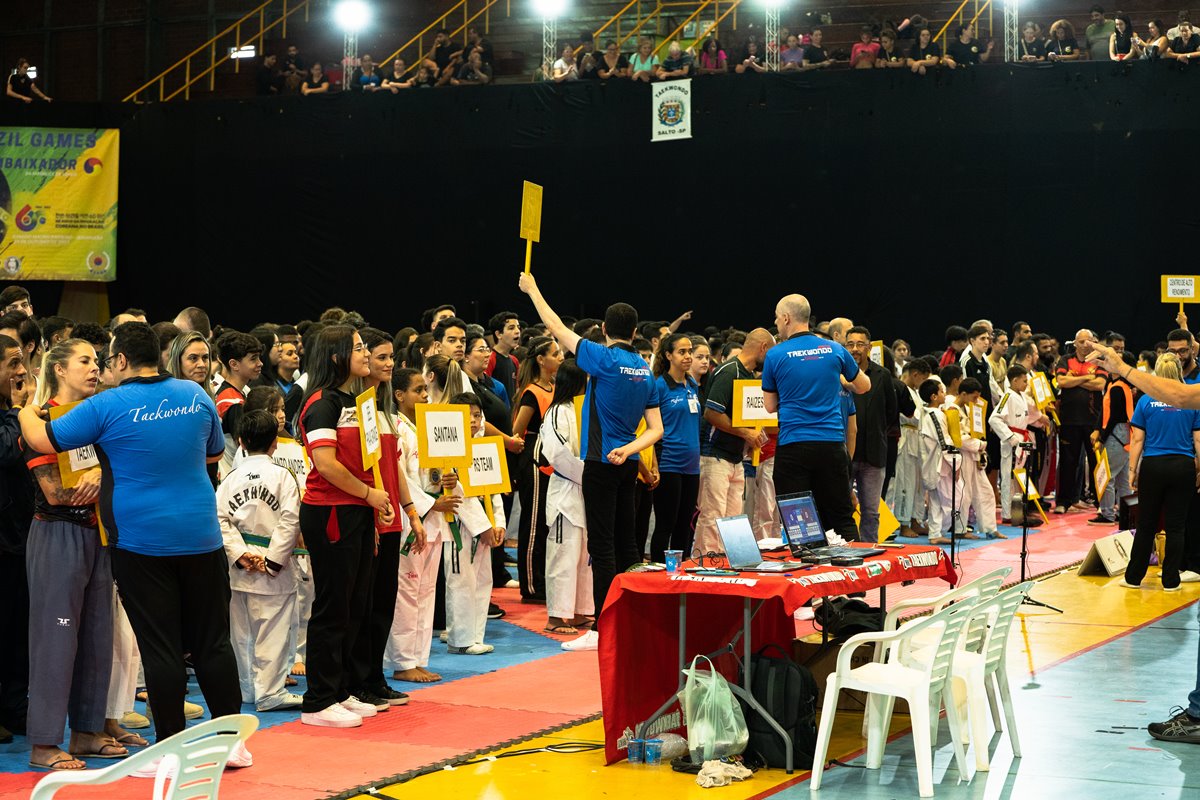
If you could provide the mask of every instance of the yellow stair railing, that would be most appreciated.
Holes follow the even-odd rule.
[[[685,51],[695,51],[696,46],[707,39],[710,34],[714,32],[722,21],[732,13],[734,16],[733,26],[736,31],[736,11],[742,0],[733,0],[725,11],[721,13],[689,44],[684,45]],[[718,10],[720,5],[718,1]]]
[[[473,3],[468,0],[460,0],[456,4],[411,38],[386,58],[377,63],[388,65],[397,57],[401,57],[415,45],[417,55],[405,59],[406,65],[406,74],[414,72],[424,58],[430,56],[434,48],[432,42],[436,37],[435,29],[448,28],[456,22],[461,12],[462,22],[447,34],[451,40],[461,34],[464,45],[467,40],[467,30],[482,14],[484,21],[484,33],[490,33],[490,10],[501,0],[477,0]],[[511,16],[511,0],[505,0],[505,17]],[[432,44],[427,50],[424,44],[427,36]],[[477,7],[473,14],[470,10],[472,6]],[[454,22],[449,21],[453,16]]]
[[[666,2],[659,0],[643,14],[643,0],[631,0],[623,8],[594,32],[593,37],[599,47],[601,34],[608,32],[608,37],[622,47],[632,38],[645,33],[649,24],[658,22],[674,10],[694,7],[694,11],[666,37],[663,37],[653,52],[657,53],[678,34],[700,17],[702,12],[711,6],[714,18],[704,28],[700,36],[696,37],[686,49],[694,48],[696,44],[715,31],[722,22],[732,14],[732,29],[737,30],[737,10],[742,0],[670,0]],[[630,28],[624,28],[630,21],[630,16],[634,25]],[[582,49],[582,44],[575,51],[577,56]],[[656,24],[653,35],[659,36]]]
[[[984,0],[981,5],[980,0],[963,0],[958,7],[949,17],[945,23],[931,41],[937,42],[944,39],[949,28],[957,20],[961,24],[964,19],[966,6],[973,3],[974,7],[974,14],[969,21],[971,25],[977,25],[978,20],[985,10],[988,12],[988,37],[993,35],[993,17],[992,0]]]
[[[267,0],[125,97],[124,102],[144,102],[147,98],[142,95],[157,86],[157,101],[168,101],[182,94],[189,100],[191,87],[201,80],[208,78],[208,89],[213,91],[216,69],[231,59],[233,53],[247,46],[254,46],[261,51],[265,35],[277,27],[281,27],[281,35],[286,38],[288,19],[303,10],[305,22],[309,17],[310,0]],[[207,64],[193,74],[193,59],[207,55]],[[252,33],[243,39],[243,27],[255,26]],[[240,71],[240,58],[234,58],[235,71]],[[180,82],[168,92],[168,82],[174,83],[175,78]],[[275,17],[268,23],[268,17]],[[224,51],[218,57],[218,50]]]

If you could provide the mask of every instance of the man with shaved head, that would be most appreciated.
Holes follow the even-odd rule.
[[[774,338],[766,329],[758,328],[750,332],[737,356],[727,359],[711,376],[703,417],[710,427],[701,441],[701,464],[698,513],[694,547],[703,553],[722,551],[716,527],[716,519],[742,514],[743,509],[744,473],[742,461],[746,448],[760,447],[767,442],[767,435],[760,430],[734,427],[732,423],[733,388],[735,380],[751,380],[762,366],[766,353],[775,342]]]
[[[1059,429],[1059,466],[1054,513],[1064,514],[1068,511],[1087,511],[1090,507],[1082,500],[1081,487],[1089,485],[1095,457],[1090,445],[1090,433],[1099,427],[1103,393],[1107,383],[1107,373],[1096,364],[1086,361],[1096,342],[1096,335],[1090,329],[1079,329],[1074,338],[1075,355],[1061,358],[1056,368],[1057,381],[1060,392],[1059,411],[1061,422]],[[1086,458],[1089,468],[1081,482],[1079,474],[1081,456]]]
[[[845,346],[847,333],[854,323],[851,319],[842,317],[836,317],[828,322],[828,332],[829,338]],[[799,295],[792,295],[789,297],[799,297],[802,301],[804,298]]]
[[[762,378],[766,410],[779,414],[779,436],[775,459],[774,478],[777,496],[811,490],[824,528],[831,528],[848,541],[858,540],[858,528],[854,521],[849,479],[849,460],[841,411],[841,379],[845,377],[854,392],[861,394],[871,390],[871,381],[839,342],[824,340],[809,329],[810,307],[805,296],[794,294],[782,298],[776,306],[775,320],[781,342],[764,359]]]

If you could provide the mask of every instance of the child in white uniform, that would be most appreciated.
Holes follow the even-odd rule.
[[[546,502],[546,516],[549,530],[546,555],[546,577],[548,622],[545,631],[565,635],[578,634],[575,625],[584,624],[595,612],[588,552],[583,494],[581,485],[584,465],[579,453],[580,441],[574,400],[585,388],[587,375],[572,362],[565,362],[559,369],[555,383],[554,398],[543,422],[537,446],[539,455],[555,470],[550,478]]]
[[[919,388],[919,395],[924,404],[921,417],[922,452],[923,456],[921,470],[923,487],[928,493],[928,531],[930,544],[948,544],[951,540],[944,535],[947,529],[946,520],[951,511],[955,464],[961,460],[961,454],[951,455],[944,448],[954,445],[949,433],[946,417],[941,408],[945,398],[945,388],[938,379],[925,380]]]
[[[973,437],[970,433],[972,406],[979,401],[984,386],[975,378],[965,378],[960,385],[956,400],[959,416],[962,456],[960,470],[963,489],[960,499],[961,516],[965,516],[970,509],[974,510],[978,533],[963,533],[963,538],[976,539],[981,538],[979,534],[991,538],[1003,539],[1008,537],[998,531],[996,520],[995,497],[986,473],[986,439]],[[979,425],[985,429],[987,425]]]
[[[461,550],[451,534],[443,546],[443,553],[446,585],[447,640],[451,654],[480,655],[492,652],[494,647],[483,642],[492,587],[491,548],[503,546],[506,526],[501,496],[491,497],[494,525],[490,522],[482,504],[487,498],[465,498],[457,511],[461,543]],[[462,393],[450,398],[450,404],[469,405],[474,437],[483,435],[484,423],[481,403],[473,393]],[[455,489],[458,494],[462,491],[453,473],[449,473]]]
[[[239,441],[248,454],[241,464],[226,476],[217,490],[217,507],[226,553],[230,563],[231,606],[230,625],[244,703],[254,703],[258,711],[299,708],[303,698],[286,690],[285,683],[290,664],[289,629],[295,612],[297,575],[288,562],[299,538],[300,491],[292,473],[270,461],[276,445],[277,421],[265,410],[245,414],[239,424]]]
[[[1019,447],[1022,443],[1034,441],[1029,427],[1040,422],[1042,416],[1035,406],[1031,406],[1025,394],[1028,383],[1028,371],[1022,366],[1016,365],[1009,368],[1007,375],[1008,386],[996,408],[990,416],[989,425],[1001,441],[1000,485],[1001,519],[1006,522],[1010,521],[1013,502],[1013,470],[1025,466],[1027,450]]]

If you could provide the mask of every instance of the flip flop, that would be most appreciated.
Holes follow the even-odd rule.
[[[64,754],[53,760],[48,764],[40,764],[30,761],[27,765],[36,770],[52,772],[58,771],[71,772],[85,771],[87,768],[86,764],[79,758],[68,754]],[[70,768],[62,765],[66,762],[72,762],[79,761],[85,765],[81,768]]]
[[[70,755],[77,759],[93,758],[98,759],[123,759],[129,756],[128,751],[117,754],[104,752],[110,748],[116,748],[121,746],[115,743],[102,744],[98,751],[87,753],[79,753],[71,752]]]
[[[556,635],[575,635],[580,632],[574,627],[567,625],[553,626],[547,625],[543,630],[544,632]]]
[[[285,686],[297,686],[298,682],[294,677],[288,676],[285,680]]]
[[[113,737],[116,742],[126,747],[146,747],[149,743],[144,737],[132,732],[126,732],[120,736]]]
[[[593,619],[584,618],[584,619],[578,622],[573,622],[571,623],[574,627],[579,628],[590,628],[595,624],[595,620]]]

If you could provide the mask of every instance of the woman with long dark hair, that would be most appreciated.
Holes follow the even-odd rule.
[[[521,507],[521,518],[518,530],[518,577],[522,599],[528,602],[545,603],[545,545],[548,532],[545,514],[545,498],[552,469],[538,464],[532,455],[541,424],[553,398],[553,385],[564,355],[555,340],[545,336],[536,336],[529,341],[526,355],[518,370],[517,381],[518,385],[513,434],[527,443],[518,462],[517,484]]]
[[[395,513],[389,496],[382,487],[376,487],[370,472],[362,467],[359,425],[352,388],[370,375],[369,352],[357,331],[347,325],[330,325],[319,332],[308,355],[308,387],[298,416],[301,435],[312,464],[300,510],[300,525],[313,570],[315,597],[308,632],[307,688],[300,718],[304,724],[331,727],[358,727],[362,717],[375,716],[379,707],[356,698],[354,659],[363,620],[369,615],[371,603],[371,571],[376,545],[375,513],[384,527],[393,524]]]
[[[701,417],[698,385],[690,373],[693,361],[693,340],[685,334],[672,334],[661,339],[654,365],[664,429],[663,438],[655,445],[660,479],[654,494],[655,527],[651,540],[650,556],[652,562],[663,563],[665,549],[675,549],[690,553],[692,533],[691,520],[696,506],[699,488],[700,458],[699,423]]]

